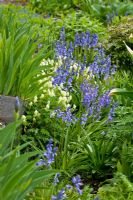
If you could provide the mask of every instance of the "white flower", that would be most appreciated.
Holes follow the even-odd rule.
[[[35,116],[33,119],[34,123],[36,120]]]
[[[78,65],[75,63],[73,66],[74,71],[77,71]]]
[[[64,87],[62,82],[60,85],[61,86],[55,86],[59,89],[57,90],[60,90],[60,93],[62,91]]]
[[[47,59],[46,61],[44,58],[40,64],[41,66],[48,65]]]
[[[45,71],[43,69],[41,74],[43,75],[46,75]]]
[[[54,111],[50,113],[50,118],[51,118],[55,117],[56,113]]]
[[[50,90],[49,88],[48,91],[47,91],[49,96],[51,97],[55,96],[54,90],[52,89]]]
[[[50,65],[53,65],[54,64],[54,60],[48,58],[48,60],[47,60]]]
[[[89,74],[86,78],[88,81],[90,78]]]
[[[62,90],[60,91],[61,93],[61,95],[65,97],[66,95],[67,97],[67,92]]]
[[[46,93],[48,91],[45,89],[44,88],[43,93]]]
[[[40,84],[44,82],[44,81],[45,80],[41,79],[39,80],[38,81],[39,85]]]
[[[33,104],[33,102],[31,102],[30,101],[29,106],[32,106]]]
[[[63,58],[59,57],[58,62],[58,66],[62,65],[63,64],[62,59]]]
[[[70,68],[70,72],[72,72],[73,68],[73,66],[70,66],[69,70]]]
[[[40,99],[43,99],[45,95],[43,94],[41,94]]]
[[[63,104],[67,102],[67,97],[65,95],[64,97],[60,96],[58,101],[59,103],[62,102]]]
[[[37,77],[41,76],[39,75],[41,74],[37,74]]]
[[[79,77],[79,73],[77,73],[76,79],[80,78]]]
[[[76,105],[74,103],[73,107],[74,111],[76,109]]]
[[[34,112],[34,117],[40,117],[40,113],[36,110]]]
[[[53,86],[51,81],[47,81],[45,84],[45,88],[46,87],[52,88]]]
[[[43,86],[39,88],[39,90],[43,90],[45,88]]]
[[[131,33],[129,37],[129,39],[133,39],[133,34]]]
[[[73,96],[69,96],[68,99],[68,101],[71,101],[72,97]]]
[[[70,97],[68,96],[70,95],[69,92],[66,92],[66,96]]]
[[[63,87],[63,83],[62,84],[61,82],[60,87],[62,90],[64,86]]]
[[[34,96],[34,98],[33,102],[36,103],[38,101],[38,97],[36,96]]]
[[[72,105],[68,104],[67,103],[66,108],[71,107],[71,106]]]
[[[26,121],[26,116],[24,115],[22,115],[21,118],[24,124]]]
[[[50,106],[50,101],[48,101],[46,106],[45,109],[48,110],[49,110]]]

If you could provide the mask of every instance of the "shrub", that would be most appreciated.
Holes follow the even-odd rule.
[[[117,199],[120,200],[131,200],[133,199],[132,197],[133,187],[132,183],[128,180],[126,176],[120,173],[117,173],[113,179],[108,182],[110,183],[103,186],[100,189],[99,187],[98,195],[99,199],[106,200],[115,200],[117,196]]]
[[[116,1],[117,0],[108,1],[102,0],[98,1],[88,0],[81,0],[80,6],[80,10],[81,9],[89,13],[90,13],[91,16],[96,18],[103,22],[107,25],[107,24],[111,24],[111,23],[116,15],[117,16],[121,17],[122,16],[129,15],[133,14],[133,7],[132,2],[128,1],[123,1],[121,2],[120,0]]]
[[[108,41],[107,52],[111,54],[112,56],[112,62],[116,64],[119,68],[119,70],[123,70],[133,72],[132,67],[133,63],[127,50],[123,41],[125,41],[128,46],[132,49],[133,49],[133,43],[131,38],[130,40],[131,35],[133,32],[133,17],[131,16],[127,17],[122,17],[119,22],[115,25],[110,27],[109,30],[109,34],[110,36]]]

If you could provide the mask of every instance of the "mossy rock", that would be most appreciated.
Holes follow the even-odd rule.
[[[126,16],[118,20],[113,26],[109,27],[109,31],[108,29],[109,35],[108,43],[106,46],[107,52],[112,55],[112,63],[117,65],[120,70],[131,71],[133,74],[133,62],[127,50],[123,41],[125,41],[128,46],[132,49],[133,49],[133,38],[131,38],[131,34],[133,34],[133,16]]]

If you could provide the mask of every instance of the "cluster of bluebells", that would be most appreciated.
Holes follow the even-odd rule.
[[[80,175],[78,175],[72,178],[73,187],[72,185],[66,185],[66,186],[65,190],[64,188],[60,190],[56,196],[54,194],[51,199],[52,200],[62,200],[67,198],[66,191],[67,190],[72,190],[73,188],[74,187],[75,187],[79,195],[82,195],[82,191],[81,186],[83,185],[81,180]],[[54,185],[56,185],[59,181],[58,177],[60,177],[60,175],[58,172],[55,176],[54,181]]]
[[[76,47],[91,48],[96,46],[98,42],[98,35],[96,34],[90,34],[90,32],[88,31],[85,33],[80,33],[82,34],[76,33],[75,37],[74,46]]]
[[[96,34],[90,34],[90,32],[88,31],[84,33],[85,32],[81,33],[76,33],[75,35],[75,39],[73,43],[71,41],[69,45],[68,45],[65,39],[66,38],[65,35],[65,31],[63,27],[60,33],[60,39],[61,40],[57,41],[56,46],[56,56],[59,57],[66,58],[66,57],[71,59],[75,59],[74,58],[73,54],[75,50],[77,47],[81,47],[85,49],[89,49],[97,46],[98,40],[98,35]]]
[[[63,189],[62,189],[58,192],[57,196],[53,195],[51,199],[52,200],[63,200],[67,198],[64,187]]]
[[[55,114],[57,118],[61,118],[64,122],[69,123],[75,124],[77,120],[77,119],[73,113],[72,112],[70,107],[69,107],[65,110],[67,111],[63,111],[59,108],[54,111]]]
[[[85,108],[85,113],[83,113],[80,120],[81,120],[81,124],[85,125],[89,116],[93,116],[94,119],[100,120],[102,111],[102,109],[109,108],[111,103],[111,100],[109,96],[109,91],[108,91],[101,95],[99,94],[99,90],[98,86],[95,86],[91,84],[88,84],[86,80],[83,84],[81,84],[82,93],[83,95],[82,104],[86,109]],[[114,106],[111,107],[109,114],[109,119],[110,121],[111,117],[114,113]]]
[[[60,173],[56,173],[56,174],[54,178],[54,185],[58,185],[56,184],[59,183],[59,181]]]
[[[54,161],[55,157],[57,154],[58,147],[54,147],[53,143],[53,139],[50,139],[47,145],[46,146],[46,152],[43,154],[44,158],[45,159],[39,159],[41,160],[37,162],[36,165],[39,166],[43,166],[50,167],[51,165]]]
[[[97,48],[98,41],[98,37],[96,34],[92,34],[88,31],[85,33],[78,33],[75,35],[75,39],[73,43],[71,41],[68,45],[65,39],[65,32],[63,27],[60,34],[60,39],[56,45],[56,58],[62,60],[61,65],[55,70],[55,74],[51,81],[54,86],[59,86],[61,85],[64,90],[69,92],[73,92],[76,86],[78,93],[82,97],[79,102],[86,110],[83,109],[83,114],[82,112],[80,118],[77,119],[75,115],[71,111],[71,107],[67,107],[66,111],[62,111],[59,107],[55,112],[57,118],[61,118],[64,122],[73,123],[80,121],[82,125],[87,122],[88,117],[91,116],[96,119],[100,120],[100,113],[104,107],[109,109],[111,102],[109,95],[109,90],[104,93],[101,92],[101,88],[96,83],[97,80],[107,80],[111,75],[115,73],[116,67],[111,65],[111,57],[106,55],[102,47]],[[84,53],[88,51],[88,55],[90,50],[96,53],[94,57],[93,61],[89,61]],[[82,56],[78,59],[78,55],[76,55],[77,49],[83,50],[78,53]],[[110,111],[109,117],[111,120],[111,116],[113,116],[114,107]]]
[[[113,104],[111,108],[108,116],[108,120],[111,121],[112,121],[115,115],[115,110],[118,106],[118,103],[117,102]]]
[[[81,180],[80,175],[78,175],[72,178],[72,182],[76,188],[77,192],[81,195],[82,195],[82,192],[81,187],[83,184]]]
[[[87,73],[90,73],[92,78],[94,77],[101,78],[105,80],[106,79],[111,75],[113,75],[116,71],[116,67],[115,65],[111,66],[111,57],[110,55],[106,56],[103,48],[99,48],[101,49],[98,49],[97,54],[94,59],[93,64],[92,62],[89,66],[89,72]]]

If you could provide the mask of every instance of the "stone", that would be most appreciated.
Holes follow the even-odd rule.
[[[0,95],[0,122],[4,124],[7,124],[14,121],[15,117],[14,119],[16,101],[16,97],[8,96]],[[22,106],[22,102],[19,98],[20,106],[19,111],[21,115],[23,111],[22,110],[23,104]]]

